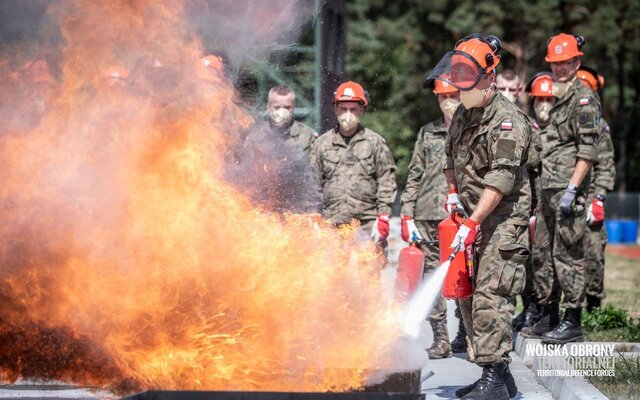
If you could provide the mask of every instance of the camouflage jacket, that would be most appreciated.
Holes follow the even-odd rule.
[[[417,220],[441,220],[447,217],[447,213],[444,208],[443,203],[448,191],[445,177],[442,171],[444,160],[444,148],[448,129],[445,125],[444,119],[441,118],[421,127],[417,135],[409,170],[406,187],[402,195],[402,206],[401,213]]]
[[[305,124],[298,121],[294,120],[287,126],[280,128],[273,125],[268,117],[266,117],[265,124],[275,133],[279,135],[286,136],[288,143],[294,143],[299,148],[309,157],[312,146],[318,136],[318,135],[314,130]]]
[[[541,194],[541,185],[540,178],[542,169],[541,150],[542,150],[540,137],[542,129],[535,120],[532,124],[532,132],[528,155],[527,162],[526,164],[532,193],[532,211],[536,209],[538,200]]]
[[[596,144],[597,152],[597,157],[593,164],[593,168],[590,185],[589,202],[597,195],[604,195],[613,190],[616,174],[614,153],[614,149],[610,132],[610,127],[606,121],[602,118],[601,123],[601,133]]]
[[[477,205],[484,189],[489,186],[502,193],[504,197],[482,224],[484,228],[491,228],[503,223],[522,225],[528,224],[531,202],[531,192],[526,169],[526,164],[531,133],[531,123],[518,107],[497,92],[486,107],[467,110],[460,106],[454,115],[445,146],[446,160],[444,169],[454,169],[458,191],[466,211],[471,213]]]
[[[331,218],[335,224],[348,223],[353,218],[363,221],[375,219],[378,213],[389,214],[396,195],[395,164],[393,157],[382,136],[360,125],[348,144],[336,128],[329,130],[316,140],[311,153],[311,163],[315,166],[323,195],[323,215],[327,218]]]
[[[558,99],[551,111],[549,124],[541,134],[542,154],[542,172],[541,181],[542,189],[562,189],[566,188],[574,171],[576,162],[578,158],[592,161],[596,160],[596,146],[600,130],[600,104],[595,94],[587,88],[576,78],[563,97]],[[582,193],[587,193],[589,184],[591,178],[588,174],[580,186]]]

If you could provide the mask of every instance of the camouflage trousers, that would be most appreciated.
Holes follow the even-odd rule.
[[[559,205],[564,190],[546,189],[542,191],[537,214],[537,224],[534,239],[534,284],[537,297],[540,303],[544,305],[558,303],[563,293],[563,307],[573,309],[581,307],[585,298],[586,266],[584,251],[584,239],[587,226],[584,212],[568,217],[562,216]]]
[[[421,249],[425,252],[425,259],[423,281],[428,280],[432,275],[436,267],[440,266],[439,248],[438,244],[428,244]],[[439,220],[429,220],[425,221],[415,221],[416,227],[424,239],[428,241],[434,240],[438,240],[438,226],[440,222]],[[429,315],[429,319],[433,321],[445,320],[447,311],[446,301],[440,293],[436,299],[433,307]]]
[[[509,352],[512,348],[512,320],[514,312],[513,298],[522,291],[525,283],[525,264],[530,255],[528,227],[524,225],[501,224],[494,228],[481,230],[476,243],[476,259],[475,288],[472,298],[458,300],[466,331],[472,340],[476,364],[483,365],[501,361],[510,362]]]
[[[584,240],[585,258],[587,267],[586,290],[587,295],[602,299],[606,297],[606,293],[604,289],[605,257],[605,248],[608,239],[604,223],[600,223],[587,227]]]

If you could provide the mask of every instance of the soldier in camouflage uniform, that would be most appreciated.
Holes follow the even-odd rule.
[[[575,75],[580,65],[581,48],[584,41],[582,37],[560,33],[549,40],[546,60],[550,63],[554,78],[554,93],[558,99],[551,111],[549,124],[542,134],[542,172],[541,181],[542,191],[537,212],[537,224],[534,239],[534,246],[545,250],[543,260],[534,258],[534,274],[537,296],[543,309],[541,318],[527,334],[534,336],[542,336],[544,341],[550,343],[564,343],[584,340],[581,327],[581,309],[585,296],[586,264],[584,254],[584,237],[586,229],[585,202],[589,189],[591,165],[596,158],[596,145],[600,131],[600,105],[596,96],[582,85]],[[566,309],[561,324],[559,318],[559,304],[562,293],[564,295],[563,304]]]
[[[533,234],[535,230],[536,220],[535,213],[541,193],[540,179],[542,168],[541,152],[542,146],[540,138],[542,131],[549,125],[549,113],[555,103],[556,98],[552,90],[553,82],[552,75],[546,71],[537,74],[530,80],[525,89],[530,95],[534,112],[535,120],[532,124],[532,133],[527,162],[527,168],[532,194],[532,204],[530,222],[530,239],[533,244]],[[544,259],[542,253],[547,249],[531,246],[532,254],[526,265],[526,284],[521,294],[524,308],[522,313],[514,319],[514,330],[519,331],[523,328],[531,328],[537,320],[538,314],[538,301],[535,295],[533,273],[533,258]]]
[[[476,382],[455,392],[464,399],[507,399],[516,395],[517,389],[509,370],[509,353],[512,348],[512,334],[511,325],[514,309],[511,299],[522,291],[525,279],[525,263],[530,254],[527,228],[531,201],[531,194],[525,166],[531,132],[530,122],[520,109],[498,92],[495,83],[495,68],[499,62],[500,41],[496,37],[473,34],[459,41],[454,52],[447,53],[426,79],[444,79],[461,90],[460,97],[463,107],[459,107],[454,116],[445,145],[446,161],[444,170],[449,188],[446,205],[448,210],[461,206],[472,213],[459,228],[451,246],[455,250],[475,245],[476,257],[475,289],[472,298],[460,301],[463,318],[471,321],[475,362],[483,367],[482,377]]]
[[[352,219],[359,220],[362,231],[370,235],[375,243],[384,244],[388,235],[391,208],[396,196],[395,165],[393,157],[382,136],[360,124],[359,120],[369,102],[363,88],[359,84],[349,81],[340,85],[335,93],[334,108],[338,121],[338,126],[324,133],[316,140],[311,153],[311,162],[316,168],[323,195],[323,217],[331,219],[336,226],[351,223]]]
[[[601,300],[606,296],[604,288],[605,249],[607,241],[607,234],[604,225],[605,210],[604,203],[606,196],[613,188],[615,181],[615,169],[614,150],[608,123],[602,118],[601,123],[602,130],[597,145],[597,157],[593,164],[589,195],[587,199],[589,206],[587,210],[587,221],[588,225],[585,237],[585,255],[587,266],[586,304],[587,310],[591,311],[595,308],[600,307]],[[584,85],[595,93],[602,89],[604,78],[591,68],[582,66],[577,75]]]
[[[444,147],[447,133],[453,114],[459,105],[459,90],[443,81],[436,81],[432,91],[437,97],[444,116],[421,127],[418,133],[410,165],[406,186],[401,198],[402,208],[402,239],[408,242],[418,242],[424,238],[428,241],[438,240],[438,224],[449,215],[441,206],[441,200],[447,196],[447,185],[442,170],[444,159]],[[429,316],[429,320],[434,336],[432,346],[427,349],[430,359],[448,358],[452,356],[452,350],[449,340],[446,315],[447,311],[445,299],[439,294]],[[420,247],[425,253],[424,275],[426,280],[440,264],[439,248],[437,244],[428,243]]]
[[[295,94],[290,87],[282,85],[271,88],[268,93],[267,112],[266,122],[272,131],[278,135],[286,137],[287,142],[293,143],[299,148],[308,156],[309,155],[313,144],[318,135],[313,129],[303,123],[293,119],[293,114],[296,104]]]

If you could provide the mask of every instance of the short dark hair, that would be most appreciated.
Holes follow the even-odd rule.
[[[269,95],[274,94],[281,95],[279,96],[284,96],[293,93],[295,94],[292,88],[286,85],[279,85],[272,87],[269,91]]]
[[[497,75],[508,81],[511,81],[519,78],[516,74],[512,69],[505,69]]]

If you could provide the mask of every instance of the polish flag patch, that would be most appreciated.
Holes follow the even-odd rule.
[[[579,104],[582,106],[588,105],[589,103],[589,98],[582,98],[579,100]]]
[[[511,121],[502,121],[500,129],[503,131],[510,131],[513,129],[513,125]]]

